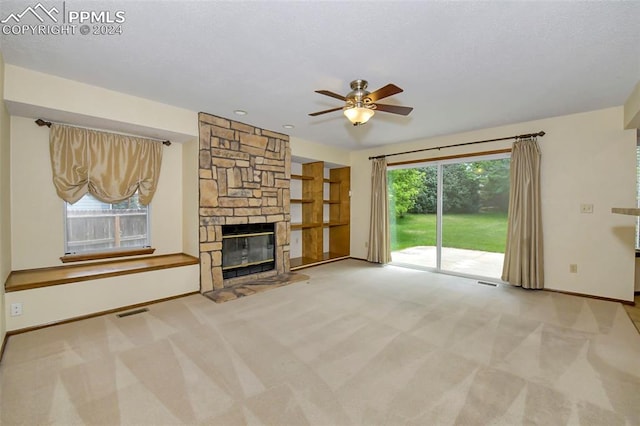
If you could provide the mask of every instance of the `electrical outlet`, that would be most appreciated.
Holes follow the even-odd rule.
[[[584,214],[589,214],[593,213],[593,208],[594,208],[593,204],[581,204],[580,207],[580,212]]]
[[[368,247],[369,244],[367,240],[364,244],[365,248],[369,248]]]
[[[577,264],[571,264],[570,263],[569,268],[570,273],[576,273],[578,272],[578,268]]]
[[[12,303],[10,306],[10,315],[13,316],[18,316],[22,315],[23,308],[22,303]]]

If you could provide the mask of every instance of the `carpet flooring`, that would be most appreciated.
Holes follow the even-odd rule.
[[[198,294],[149,306],[148,312],[121,318],[109,315],[11,336],[0,369],[0,424],[86,424],[323,425],[640,425],[640,337],[621,304],[555,293],[480,285],[471,280],[390,266],[380,267],[352,259],[304,270],[311,279],[220,304]]]
[[[635,305],[631,306],[632,305],[625,305],[624,307],[635,326],[640,333],[640,294],[636,294],[634,297],[634,301]]]

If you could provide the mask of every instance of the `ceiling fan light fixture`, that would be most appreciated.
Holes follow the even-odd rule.
[[[403,92],[403,89],[391,83],[384,86],[377,90],[370,92],[366,90],[368,83],[364,80],[353,80],[350,85],[352,91],[345,96],[326,90],[317,90],[314,92],[337,99],[346,103],[342,106],[308,114],[313,117],[332,112],[338,111],[342,109],[344,114],[354,126],[365,124],[375,114],[374,110],[382,112],[407,116],[414,108],[405,106],[382,104],[376,103],[380,100]]]
[[[344,109],[344,114],[353,125],[356,126],[364,124],[374,115],[374,110],[369,108],[363,107],[356,107],[358,106]]]

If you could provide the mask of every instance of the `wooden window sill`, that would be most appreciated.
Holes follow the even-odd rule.
[[[140,258],[115,260],[77,265],[68,265],[55,267],[13,271],[9,275],[5,284],[5,292],[11,292],[78,282],[150,271],[199,264],[198,258],[182,253],[160,255]]]
[[[120,257],[154,254],[155,249],[150,247],[137,249],[122,250],[85,254],[75,254],[65,255],[59,258],[64,263],[77,262],[82,261],[106,259]]]

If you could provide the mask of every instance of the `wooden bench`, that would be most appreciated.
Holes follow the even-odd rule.
[[[77,265],[62,266],[13,271],[9,275],[5,284],[5,292],[11,292],[91,280],[103,278],[184,266],[198,264],[198,258],[182,253],[176,253],[131,259],[115,260]]]

